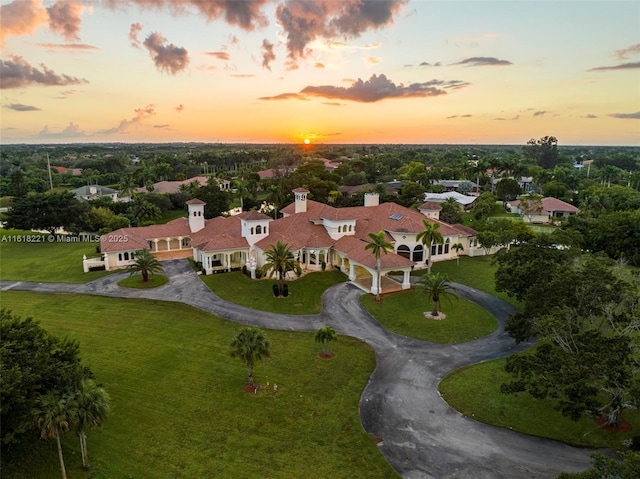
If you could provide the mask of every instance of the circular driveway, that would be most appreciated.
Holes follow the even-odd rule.
[[[338,333],[359,338],[375,348],[377,365],[361,397],[360,414],[363,427],[368,433],[381,439],[379,449],[394,469],[405,479],[432,478],[507,478],[511,479],[554,478],[561,472],[578,472],[590,467],[590,449],[572,447],[559,442],[530,436],[484,424],[464,416],[449,406],[439,395],[438,384],[445,375],[461,366],[505,356],[526,348],[529,344],[517,345],[504,331],[504,321],[514,309],[511,305],[487,294],[456,283],[457,294],[477,303],[489,311],[499,322],[499,330],[483,338],[462,344],[446,345],[426,342],[400,336],[385,329],[369,314],[358,299],[364,292],[348,282],[331,287],[324,295],[322,312],[316,315],[296,316],[267,313],[246,308],[223,300],[210,291],[194,272],[186,260],[163,261],[165,273],[170,279],[169,283],[156,289],[146,290],[120,288],[116,283],[127,273],[116,273],[86,284],[41,283],[13,281],[0,281],[0,290],[22,290],[42,292],[94,294],[106,296],[155,299],[182,302],[239,323],[274,329],[314,331],[328,324],[332,325]]]

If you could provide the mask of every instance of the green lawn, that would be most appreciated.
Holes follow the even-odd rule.
[[[510,297],[505,293],[495,291],[495,272],[498,266],[492,263],[494,255],[477,257],[461,256],[458,266],[455,259],[446,261],[434,262],[432,268],[432,272],[438,272],[446,274],[451,281],[460,283],[488,293],[506,301],[518,307],[523,306],[514,298]],[[417,270],[414,274],[419,275],[426,274],[426,270]]]
[[[365,295],[361,297],[362,303],[373,316],[386,328],[401,335],[427,341],[442,343],[457,343],[469,341],[489,334],[497,329],[498,323],[486,310],[469,301],[455,297],[449,299],[443,298],[438,309],[446,314],[444,321],[424,318],[424,312],[431,312],[432,303],[429,297],[417,287],[413,289],[384,296],[382,303],[375,302],[373,295]]]
[[[103,427],[88,432],[88,448],[91,470],[82,471],[77,436],[67,433],[63,442],[70,479],[137,478],[298,478],[310,476],[337,478],[389,478],[398,476],[386,462],[374,442],[362,428],[358,412],[359,398],[375,365],[375,353],[362,342],[342,335],[332,346],[336,357],[330,361],[319,358],[320,348],[310,333],[266,331],[267,338],[272,344],[272,357],[256,364],[255,379],[263,384],[268,381],[279,386],[277,396],[262,391],[255,395],[245,393],[242,388],[246,381],[246,365],[229,355],[229,343],[241,326],[178,303],[67,295],[53,295],[19,292],[2,292],[0,297],[2,305],[23,316],[33,315],[50,332],[79,340],[82,357],[113,399],[111,413]],[[54,440],[48,440],[25,453],[2,454],[2,477],[18,479],[60,478]]]
[[[519,431],[528,434],[550,438],[581,446],[619,448],[623,440],[632,438],[640,429],[640,411],[628,412],[622,415],[632,425],[633,429],[630,433],[612,433],[598,428],[592,419],[584,418],[577,422],[570,420],[554,409],[554,402],[550,400],[537,400],[527,394],[507,395],[501,393],[500,388],[501,384],[510,381],[511,376],[504,371],[506,358],[461,368],[444,378],[439,387],[443,397],[450,405],[467,416],[486,423]]]
[[[179,218],[185,217],[186,219],[188,216],[188,212],[182,209],[172,210],[168,211],[158,220],[157,224],[164,224]]]
[[[346,281],[347,277],[342,273],[336,270],[321,272],[313,272],[293,281],[287,281],[289,296],[285,298],[277,298],[273,296],[272,286],[278,282],[275,277],[271,279],[253,280],[241,272],[222,273],[209,275],[200,277],[215,294],[226,300],[251,308],[260,310],[286,314],[313,314],[321,312],[321,305],[322,295],[326,289],[333,285]]]
[[[106,271],[83,272],[83,255],[89,257],[99,257],[95,247],[99,245],[93,236],[79,237],[87,241],[75,242],[71,243],[58,241],[60,235],[54,235],[54,241],[50,241],[49,235],[17,230],[0,230],[0,277],[4,280],[13,280],[47,282],[83,283],[97,279],[111,273]]]

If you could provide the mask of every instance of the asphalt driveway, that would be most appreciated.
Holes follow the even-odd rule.
[[[382,439],[378,447],[392,467],[406,479],[431,478],[511,478],[555,478],[561,471],[576,472],[590,467],[589,455],[592,451],[487,425],[464,416],[449,406],[439,395],[437,385],[446,374],[464,365],[505,356],[530,346],[524,343],[518,346],[504,331],[504,321],[514,309],[511,305],[487,294],[462,285],[456,285],[457,293],[487,309],[500,322],[499,330],[475,341],[454,345],[435,344],[400,336],[385,329],[369,314],[359,301],[363,291],[346,282],[328,289],[323,298],[323,311],[317,315],[296,316],[267,313],[246,308],[223,300],[210,291],[194,272],[186,260],[163,261],[165,273],[170,279],[169,283],[158,288],[147,290],[121,288],[115,284],[127,274],[117,273],[86,284],[73,284],[0,281],[0,290],[21,290],[43,292],[92,294],[105,296],[154,299],[182,302],[239,323],[273,329],[314,331],[330,323],[338,333],[359,338],[373,347],[377,357],[377,365],[361,397],[360,414],[363,426],[367,432]]]

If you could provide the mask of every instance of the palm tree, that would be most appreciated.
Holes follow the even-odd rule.
[[[83,466],[87,469],[88,463],[87,446],[85,428],[98,426],[102,424],[106,418],[109,412],[109,404],[110,400],[109,396],[103,388],[95,384],[93,380],[87,379],[83,379],[75,394],[75,401],[77,406],[76,413],[76,428],[80,441]]]
[[[459,255],[460,251],[464,251],[464,247],[462,243],[456,243],[451,246],[451,249],[455,250],[456,252],[457,265],[459,265]]]
[[[368,235],[371,240],[365,247],[365,250],[371,250],[376,258],[377,285],[376,294],[376,301],[380,301],[381,279],[381,253],[387,254],[388,250],[393,250],[393,245],[385,240],[386,233],[382,230],[377,233],[369,233]]]
[[[56,439],[61,471],[63,479],[67,479],[66,471],[60,439],[60,434],[69,430],[71,426],[71,420],[75,415],[75,404],[72,397],[67,396],[59,397],[50,391],[49,393],[38,398],[36,408],[32,413],[43,438],[48,437]]]
[[[330,356],[332,352],[328,344],[332,341],[337,340],[337,336],[335,331],[333,327],[329,326],[325,326],[325,327],[318,329],[315,334],[315,341],[323,344],[323,355]]]
[[[434,274],[430,274],[424,275],[418,283],[423,287],[426,294],[430,295],[433,302],[433,306],[431,314],[434,318],[438,316],[438,306],[441,296],[446,295],[453,295],[453,288],[447,276],[441,273],[436,273]]]
[[[428,251],[428,273],[431,273],[432,244],[440,244],[444,242],[444,238],[439,230],[440,224],[438,223],[432,223],[426,220],[422,220],[425,229],[416,236],[416,240],[422,243]]]
[[[265,256],[266,262],[261,269],[263,275],[268,273],[270,278],[277,273],[279,282],[279,295],[283,295],[284,282],[284,278],[289,271],[294,271],[298,276],[302,272],[299,261],[295,259],[294,254],[287,244],[278,241],[275,246],[272,244],[270,249],[265,252]]]
[[[130,274],[130,276],[137,273],[141,273],[144,282],[149,282],[149,274],[154,274],[163,272],[163,268],[160,262],[152,255],[148,249],[135,251],[134,263],[128,266],[127,270]]]
[[[253,387],[254,383],[253,370],[254,362],[270,355],[270,344],[266,339],[262,331],[256,328],[247,327],[240,330],[235,338],[231,341],[231,357],[237,357],[247,364],[248,376],[249,385]]]

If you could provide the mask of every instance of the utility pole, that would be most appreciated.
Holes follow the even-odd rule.
[[[50,185],[50,189],[53,190],[52,176],[51,171],[50,161],[49,157],[49,153],[47,151],[47,162],[49,179]]]

